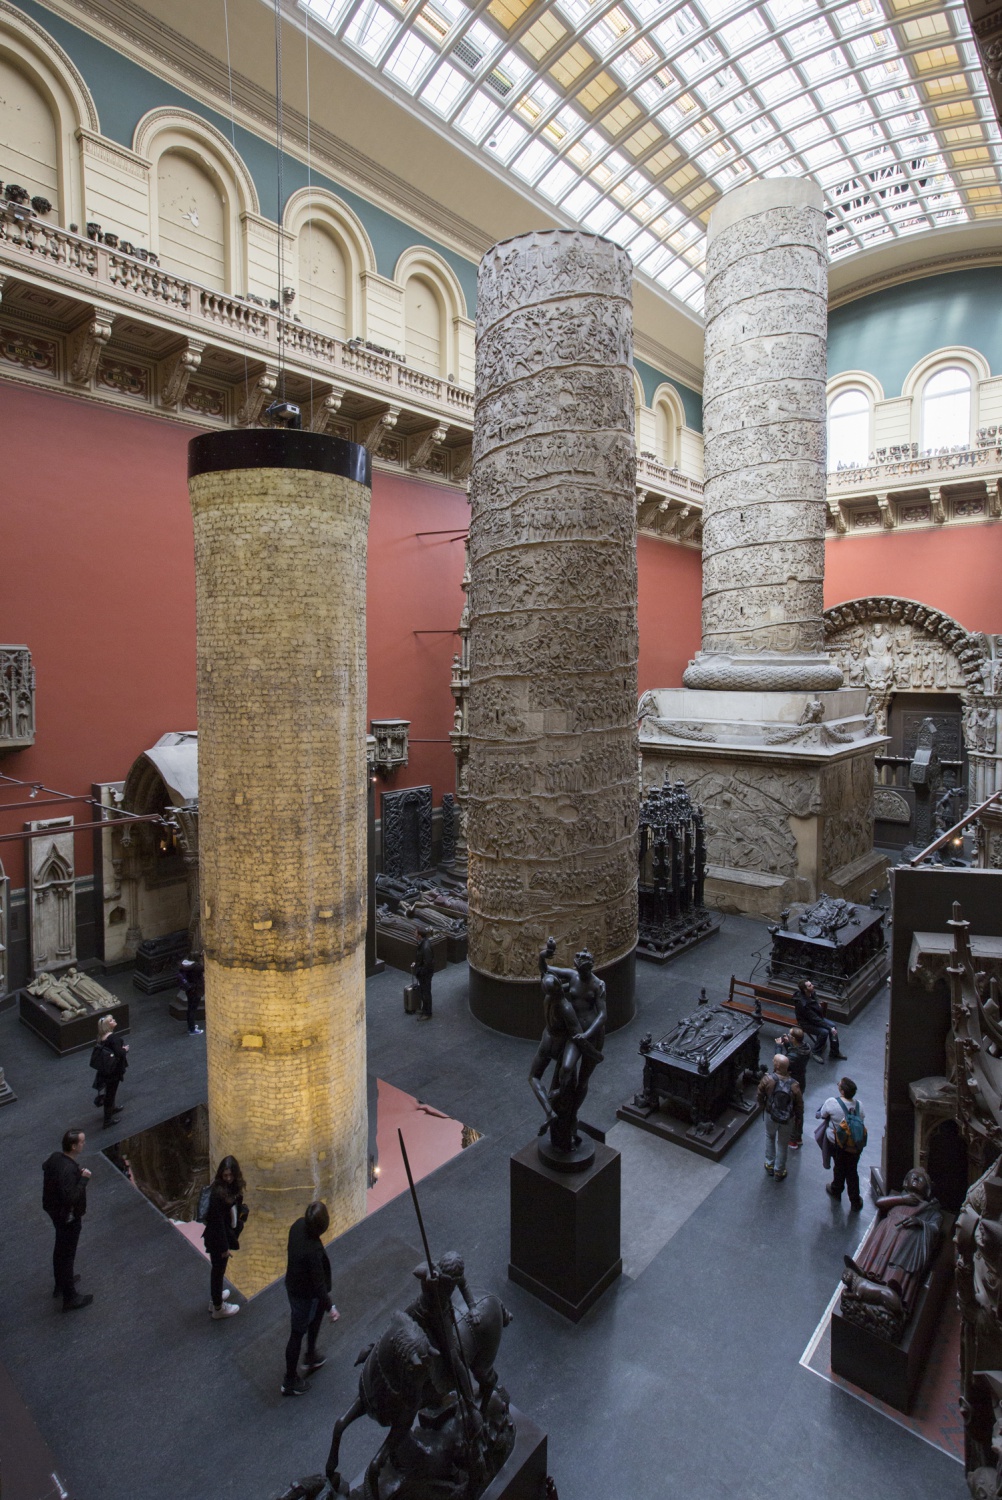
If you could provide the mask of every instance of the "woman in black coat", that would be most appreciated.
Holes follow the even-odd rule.
[[[240,1305],[224,1300],[229,1296],[222,1287],[229,1255],[239,1248],[239,1238],[249,1213],[243,1202],[244,1181],[236,1157],[226,1155],[220,1163],[211,1187],[208,1208],[204,1219],[203,1241],[211,1263],[210,1286],[210,1309],[212,1318],[217,1320],[236,1314]]]

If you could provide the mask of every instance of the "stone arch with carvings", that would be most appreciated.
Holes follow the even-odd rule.
[[[885,731],[890,698],[897,692],[941,692],[959,695],[963,708],[963,732],[969,767],[969,803],[975,806],[1002,785],[1002,637],[971,632],[944,612],[914,600],[890,596],[870,596],[830,607],[824,614],[825,649],[843,670],[845,686],[868,690],[867,712],[874,714],[879,731]]]

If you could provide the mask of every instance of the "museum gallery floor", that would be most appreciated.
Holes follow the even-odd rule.
[[[515,1315],[503,1345],[500,1372],[514,1402],[549,1431],[549,1466],[563,1500],[773,1499],[777,1487],[813,1500],[841,1491],[924,1500],[961,1500],[967,1493],[961,1464],[799,1364],[870,1213],[852,1218],[825,1197],[820,1159],[809,1136],[781,1186],[766,1178],[757,1123],[720,1163],[709,1162],[615,1121],[616,1106],[639,1084],[639,1038],[694,1008],[701,984],[722,999],[731,973],[748,976],[769,941],[763,924],[727,917],[721,935],[665,966],[639,965],[637,1019],[606,1042],[606,1062],[594,1078],[586,1113],[623,1153],[623,1276],[576,1327],[508,1281],[508,1157],[534,1135],[539,1112],[525,1081],[535,1044],[488,1032],[468,1015],[465,969],[454,965],[436,978],[434,1025],[421,1026],[401,1011],[401,975],[390,970],[368,982],[369,1068],[380,1078],[481,1132],[482,1139],[420,1184],[432,1248],[462,1250],[474,1283],[500,1292]],[[331,1255],[341,1322],[321,1335],[330,1358],[302,1401],[283,1401],[279,1394],[288,1306],[280,1283],[265,1290],[235,1320],[209,1321],[205,1262],[99,1153],[109,1142],[92,1107],[85,1055],[58,1059],[7,1010],[0,1018],[0,1055],[19,1100],[2,1113],[4,1176],[0,1357],[55,1456],[58,1477],[73,1500],[270,1500],[294,1477],[322,1468],[334,1415],[348,1406],[356,1387],[355,1357],[411,1294],[419,1242],[408,1198],[399,1197],[334,1243]],[[205,1097],[205,1046],[168,1017],[165,997],[133,995],[132,1045],[121,1136],[157,1123]],[[77,1263],[95,1306],[66,1319],[50,1296],[51,1229],[40,1208],[40,1166],[64,1127],[77,1122],[88,1130],[87,1163],[95,1173]],[[879,995],[846,1032],[844,1043],[868,1115],[873,1162],[881,1134],[885,999]],[[344,1440],[344,1472],[356,1472],[373,1452],[375,1428],[359,1421]],[[836,1068],[811,1064],[808,1112],[824,1097]],[[128,975],[110,981],[125,994]]]

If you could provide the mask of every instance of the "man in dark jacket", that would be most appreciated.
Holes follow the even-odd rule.
[[[432,979],[434,971],[434,958],[429,929],[419,926],[416,958],[412,968],[419,990],[420,1004],[419,1019],[432,1019]]]
[[[816,996],[814,983],[808,979],[799,981],[794,996],[796,1022],[814,1042],[814,1059],[820,1063],[823,1059],[825,1044],[829,1043],[829,1060],[845,1059],[845,1055],[840,1051],[838,1031],[835,1025],[827,1019]]]
[[[55,1230],[55,1242],[53,1254],[54,1296],[63,1295],[63,1311],[86,1307],[94,1300],[91,1294],[80,1295],[76,1290],[77,1277],[74,1271],[74,1262],[83,1216],[86,1211],[86,1182],[92,1176],[90,1171],[78,1163],[86,1142],[85,1131],[76,1128],[65,1131],[61,1151],[53,1153],[43,1164],[43,1209],[52,1220]]]
[[[325,1312],[334,1322],[339,1315],[331,1299],[332,1276],[329,1259],[322,1243],[322,1236],[330,1226],[329,1214],[324,1202],[314,1202],[309,1205],[304,1216],[295,1221],[289,1232],[287,1267],[285,1282],[291,1313],[291,1330],[285,1353],[286,1369],[281,1391],[284,1396],[299,1396],[309,1388],[298,1374],[298,1362],[304,1334],[307,1338],[306,1373],[311,1375],[327,1361],[317,1352],[316,1341]]]

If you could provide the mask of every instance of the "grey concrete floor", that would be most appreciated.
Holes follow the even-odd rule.
[[[811,1135],[782,1185],[765,1177],[760,1124],[744,1135],[719,1167],[615,1122],[615,1109],[640,1086],[639,1038],[694,1007],[701,984],[720,1000],[732,972],[749,977],[769,944],[762,924],[728,917],[720,934],[666,966],[638,965],[638,1018],[609,1039],[585,1112],[624,1151],[624,1276],[576,1327],[508,1281],[508,1157],[534,1135],[540,1116],[525,1081],[534,1045],[489,1033],[468,1015],[465,968],[451,967],[435,979],[435,1023],[424,1027],[401,1011],[402,975],[389,969],[368,984],[369,1064],[373,1073],[482,1132],[484,1138],[424,1181],[420,1192],[432,1245],[463,1251],[473,1283],[498,1290],[515,1315],[497,1363],[514,1401],[549,1432],[550,1467],[562,1500],[773,1500],[778,1488],[815,1500],[839,1491],[923,1500],[961,1500],[967,1493],[960,1465],[797,1363],[868,1220],[831,1204]],[[331,1253],[341,1322],[322,1335],[330,1359],[300,1401],[279,1397],[288,1307],[279,1283],[226,1323],[208,1321],[206,1264],[99,1153],[109,1142],[91,1103],[86,1053],[60,1060],[8,1012],[0,1016],[0,1057],[19,1099],[0,1111],[5,1215],[0,1244],[0,1356],[56,1457],[71,1500],[267,1500],[298,1475],[322,1469],[332,1420],[355,1396],[355,1356],[411,1294],[419,1241],[409,1200],[400,1197],[336,1242]],[[119,975],[108,983],[132,1001],[131,1067],[122,1090],[124,1136],[205,1099],[204,1045],[167,1016],[167,996],[141,996]],[[87,1163],[95,1172],[76,1266],[96,1303],[65,1317],[51,1297],[51,1226],[40,1209],[41,1163],[70,1123],[88,1128]],[[859,1084],[872,1142],[863,1165],[879,1160],[886,997],[880,994],[844,1034],[848,1070]],[[375,1424],[360,1420],[344,1440],[343,1470],[357,1473],[381,1440]],[[808,1114],[829,1091],[837,1066],[811,1064]]]

